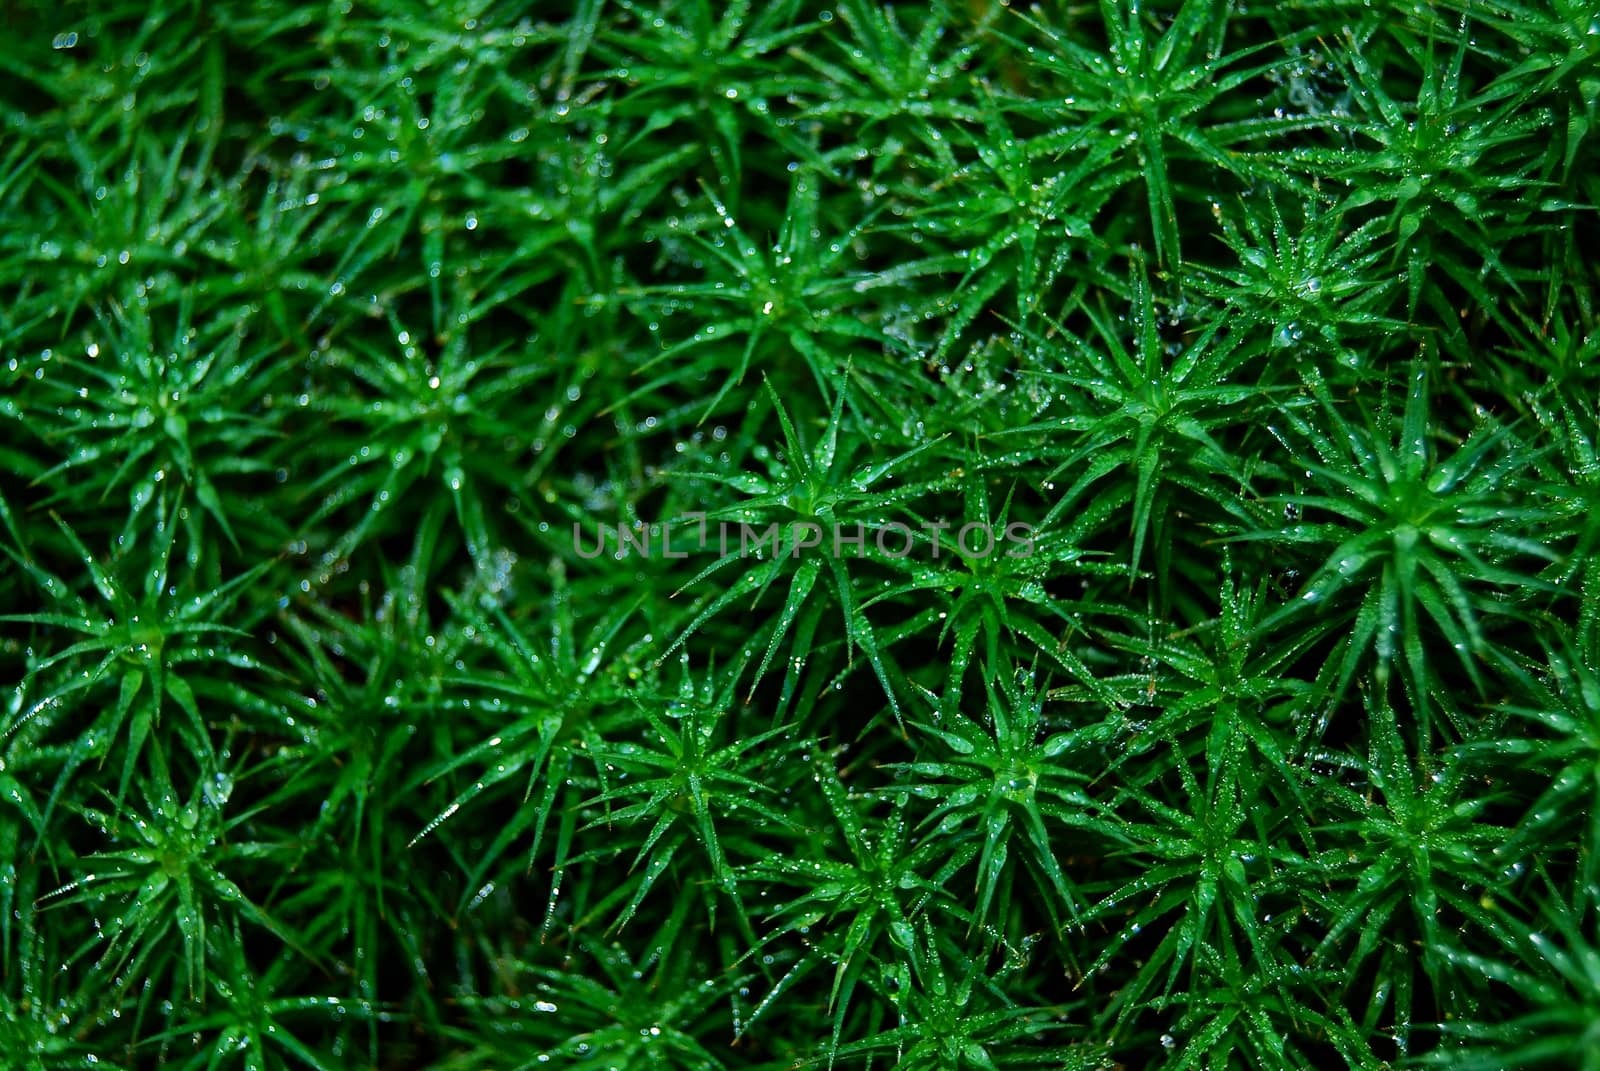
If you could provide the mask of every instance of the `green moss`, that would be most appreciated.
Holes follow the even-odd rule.
[[[0,722],[0,1067],[355,1068],[1293,1068],[1406,1066],[1600,1068],[1600,631],[1596,159],[1597,21],[1576,2],[886,4],[350,1],[12,5],[0,110],[0,663],[10,689]]]

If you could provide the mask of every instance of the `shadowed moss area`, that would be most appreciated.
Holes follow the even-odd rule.
[[[1600,13],[1576,0],[1008,3],[260,0],[25,3],[0,16],[0,1016],[0,1068],[676,1070],[1600,1068],[1600,343],[1594,331],[1600,276]]]

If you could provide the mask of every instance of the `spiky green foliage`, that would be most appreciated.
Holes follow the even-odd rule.
[[[1600,1067],[1600,629],[1597,275],[1600,22],[1575,1],[1005,3],[406,0],[28,3],[8,7],[0,121],[0,1011],[0,1068],[686,1069]]]

